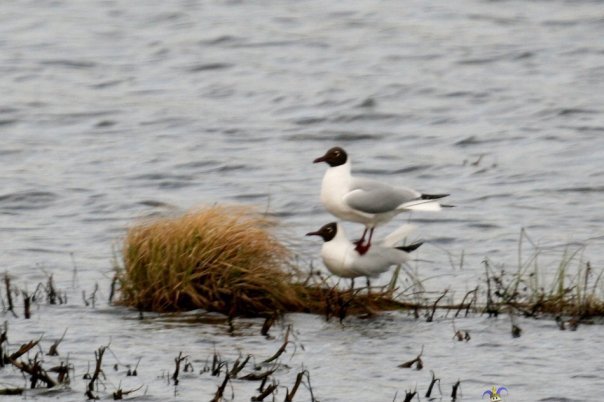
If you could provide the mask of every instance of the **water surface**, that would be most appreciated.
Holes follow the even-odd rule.
[[[280,217],[287,240],[304,264],[318,264],[319,243],[302,235],[333,219],[320,206],[317,193],[325,167],[310,163],[332,145],[341,145],[350,153],[355,173],[429,192],[447,192],[456,208],[441,213],[405,215],[377,234],[384,234],[409,218],[420,227],[415,237],[426,240],[412,268],[430,291],[449,287],[459,296],[480,282],[484,257],[513,271],[517,267],[519,230],[523,227],[542,250],[539,262],[542,271],[553,270],[567,247],[586,247],[582,257],[600,270],[603,265],[604,237],[602,225],[604,109],[604,10],[598,1],[460,1],[448,4],[387,1],[266,3],[175,1],[120,2],[6,1],[0,7],[0,164],[0,198],[1,258],[17,286],[32,288],[52,272],[58,287],[72,292],[68,307],[39,306],[30,322],[7,315],[11,347],[42,335],[55,340],[69,327],[64,346],[81,377],[97,346],[110,342],[121,360],[132,362],[143,356],[140,380],[147,388],[146,401],[172,398],[175,389],[158,379],[181,350],[203,361],[216,349],[235,358],[239,351],[267,356],[279,346],[280,338],[268,341],[258,335],[260,323],[254,321],[234,338],[221,325],[168,324],[161,318],[138,321],[137,313],[100,304],[94,310],[80,302],[81,289],[90,293],[98,282],[105,301],[115,253],[128,226],[141,216],[215,203],[239,202],[258,206]],[[369,320],[350,319],[345,326],[304,315],[290,315],[300,346],[282,376],[290,385],[301,365],[310,370],[314,391],[321,401],[391,400],[406,389],[426,390],[432,368],[443,380],[443,394],[448,395],[452,383],[461,378],[464,400],[476,400],[491,383],[508,386],[514,400],[597,400],[603,384],[601,364],[590,357],[602,354],[601,326],[581,326],[577,332],[561,332],[548,320],[522,322],[523,337],[511,339],[509,318],[474,317],[455,324],[472,330],[470,343],[453,342],[451,321],[442,317],[429,325],[397,312]],[[177,400],[211,399],[218,379],[182,381]],[[424,343],[426,368],[418,373],[395,368],[397,364],[416,355]],[[74,382],[72,392],[58,396],[63,400],[80,401],[85,385]],[[7,383],[21,385],[21,376],[4,369]],[[361,228],[347,224],[351,236]],[[125,378],[111,372],[111,382]]]

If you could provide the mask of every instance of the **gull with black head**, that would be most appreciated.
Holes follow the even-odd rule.
[[[361,238],[356,243],[356,249],[361,256],[370,249],[374,228],[389,221],[398,214],[405,211],[441,211],[442,205],[436,200],[447,196],[449,194],[426,194],[409,188],[393,186],[370,179],[352,176],[350,158],[342,147],[333,147],[322,156],[314,160],[314,163],[326,162],[329,166],[322,180],[320,198],[322,203],[329,212],[340,219],[365,224],[365,229]],[[369,230],[369,238],[365,244],[365,237]]]
[[[340,224],[332,222],[322,226],[319,230],[307,233],[306,236],[320,236],[324,241],[320,255],[327,269],[333,274],[339,277],[351,279],[354,288],[354,277],[366,276],[368,289],[370,285],[370,278],[374,278],[387,271],[390,267],[402,264],[411,258],[409,253],[423,244],[419,242],[406,246],[395,247],[394,245],[404,238],[414,229],[414,225],[404,225],[389,235],[378,245],[373,245],[366,253],[361,254],[355,249],[355,245],[348,239]]]

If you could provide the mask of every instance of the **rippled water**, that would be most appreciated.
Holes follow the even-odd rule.
[[[336,143],[350,151],[354,172],[430,192],[449,192],[455,208],[439,214],[413,214],[411,221],[420,225],[417,236],[427,241],[420,251],[417,272],[431,291],[449,286],[461,293],[479,282],[485,256],[514,270],[521,227],[543,248],[541,266],[545,270],[560,259],[566,245],[585,245],[584,258],[600,269],[603,265],[602,197],[604,193],[604,8],[599,1],[461,1],[445,4],[417,1],[287,2],[111,1],[24,1],[0,3],[0,164],[0,202],[1,254],[4,268],[20,287],[33,286],[52,272],[58,287],[71,290],[70,307],[39,306],[30,322],[6,315],[12,347],[42,334],[54,340],[69,327],[64,346],[81,377],[94,349],[111,339],[113,349],[130,364],[143,355],[140,381],[148,388],[146,400],[171,399],[175,390],[157,377],[173,369],[173,359],[181,350],[202,361],[217,348],[224,354],[251,353],[270,356],[282,339],[267,341],[258,335],[260,322],[240,322],[240,335],[231,337],[222,325],[194,325],[177,317],[138,320],[135,312],[106,306],[84,307],[78,298],[82,289],[90,293],[97,281],[105,299],[110,280],[113,254],[126,228],[139,216],[211,203],[240,202],[261,206],[280,216],[290,243],[304,263],[318,262],[319,244],[302,235],[333,219],[319,206],[318,191],[324,168],[310,162]],[[322,401],[389,400],[416,386],[425,393],[431,368],[442,378],[444,395],[459,377],[465,400],[477,400],[490,383],[507,385],[511,392],[508,400],[595,401],[603,388],[602,363],[592,358],[602,355],[601,326],[581,326],[577,332],[561,332],[549,321],[522,321],[523,337],[511,339],[508,319],[469,318],[456,323],[472,331],[470,343],[453,343],[451,322],[445,318],[429,325],[396,313],[369,320],[349,320],[344,327],[317,317],[290,315],[300,346],[283,377],[289,386],[302,364],[310,370],[315,394]],[[177,400],[210,399],[219,381],[210,377],[182,381]],[[397,364],[416,355],[424,343],[426,368],[418,373],[396,369]],[[85,386],[79,383],[56,398],[79,401]],[[20,385],[20,376],[13,372],[10,383]],[[75,264],[78,283],[71,283]],[[125,379],[112,372],[110,381]]]

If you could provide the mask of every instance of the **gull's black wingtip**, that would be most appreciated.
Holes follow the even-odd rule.
[[[421,199],[426,200],[431,200],[443,198],[448,196],[451,194],[422,194],[421,197]]]
[[[420,247],[423,243],[424,242],[418,242],[410,245],[397,247],[396,248],[400,250],[408,253],[413,251]]]

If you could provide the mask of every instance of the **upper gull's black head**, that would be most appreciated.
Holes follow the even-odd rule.
[[[313,161],[314,163],[325,162],[332,167],[339,166],[345,164],[347,160],[347,154],[342,147],[331,147],[322,157],[317,158]]]

